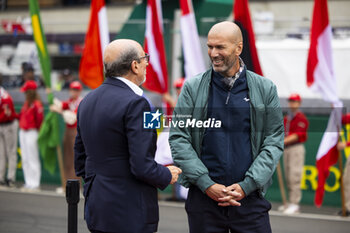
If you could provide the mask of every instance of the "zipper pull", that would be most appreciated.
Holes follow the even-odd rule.
[[[230,97],[230,91],[228,91],[228,94],[226,100],[225,105],[227,105]]]

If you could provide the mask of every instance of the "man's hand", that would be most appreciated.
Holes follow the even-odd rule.
[[[237,201],[239,201],[245,197],[245,194],[243,190],[239,184],[234,184],[225,188],[224,192],[226,196],[222,198],[219,198],[219,202],[221,202],[217,205],[222,206],[238,206],[242,205]]]
[[[340,152],[342,150],[346,147],[346,143],[344,142],[339,141],[337,144],[337,148]]]
[[[49,106],[49,108],[51,112],[62,113],[62,110],[57,107],[57,106],[53,104]]]
[[[181,172],[183,171],[179,168],[175,166],[167,166],[167,167],[171,173],[172,177],[170,184],[174,184],[178,179],[179,174],[183,173]]]
[[[205,193],[212,199],[218,202],[219,202],[219,198],[222,198],[226,196],[226,194],[225,192],[227,191],[225,186],[220,184],[214,184],[205,190]]]
[[[230,191],[226,189],[225,192],[226,196],[222,198],[219,198],[219,203],[218,205],[223,207],[230,206],[241,206],[241,204],[237,201],[240,200],[241,200],[241,196],[242,196],[239,192],[235,191],[234,190]]]

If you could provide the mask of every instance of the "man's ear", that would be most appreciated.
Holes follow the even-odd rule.
[[[238,56],[242,53],[243,47],[243,42],[239,42],[237,43],[236,52],[237,57]]]
[[[139,63],[138,65],[137,61],[133,60],[135,61],[132,61],[131,66],[131,70],[134,74],[138,74],[139,72]]]

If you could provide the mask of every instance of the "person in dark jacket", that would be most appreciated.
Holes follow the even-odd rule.
[[[77,115],[77,134],[74,148],[75,152],[75,167],[76,175],[84,178],[85,217],[89,230],[93,232],[152,233],[157,231],[159,218],[157,192],[157,188],[164,189],[170,184],[175,183],[181,170],[174,166],[166,167],[156,163],[154,159],[157,135],[155,129],[143,129],[143,118],[144,112],[150,112],[150,106],[148,102],[143,96],[143,91],[138,87],[145,81],[146,69],[150,56],[144,52],[140,44],[135,41],[122,39],[111,42],[104,51],[105,81],[102,85],[88,94],[80,103]]]
[[[278,162],[283,152],[283,141],[284,137],[283,118],[276,87],[271,81],[248,70],[240,57],[243,47],[242,35],[238,26],[231,22],[221,22],[213,26],[209,31],[207,43],[209,56],[212,63],[212,68],[201,74],[186,80],[173,113],[173,121],[186,127],[171,127],[169,141],[175,165],[179,166],[183,172],[179,178],[180,183],[189,188],[188,196],[185,207],[188,215],[190,233],[229,232],[249,233],[254,232],[266,233],[271,232],[268,212],[271,207],[270,203],[263,197],[271,183],[271,178]],[[181,119],[186,122],[180,124]]]

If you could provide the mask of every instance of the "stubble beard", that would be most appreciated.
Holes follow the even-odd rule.
[[[223,65],[219,67],[215,67],[214,63],[212,58],[212,66],[215,72],[219,73],[225,77],[232,77],[229,74],[230,69],[232,69],[232,67],[236,67],[237,65],[238,58],[236,57],[234,57],[232,62],[230,62],[230,60],[226,58],[223,59]]]

